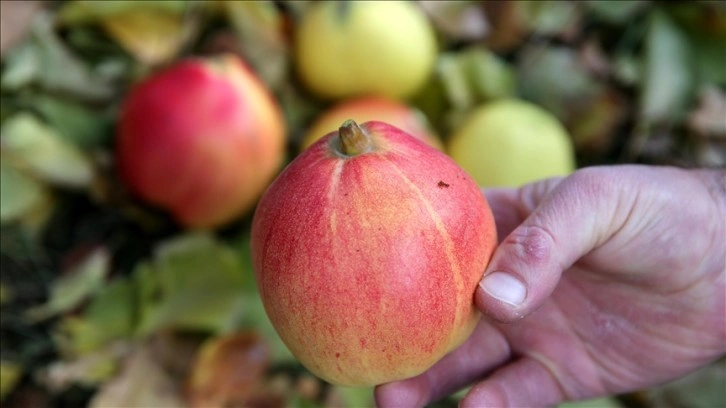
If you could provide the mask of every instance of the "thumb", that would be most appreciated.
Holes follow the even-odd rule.
[[[614,181],[606,170],[592,168],[579,171],[557,183],[547,180],[531,184],[521,188],[517,195],[518,205],[531,214],[503,240],[495,251],[475,295],[475,302],[478,308],[496,320],[504,322],[511,321],[524,317],[540,306],[553,291],[564,271],[611,236],[624,221],[624,217],[617,217],[616,210],[623,207],[619,184]]]

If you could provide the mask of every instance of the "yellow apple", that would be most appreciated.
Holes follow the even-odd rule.
[[[307,10],[296,29],[295,61],[300,78],[310,91],[323,98],[340,99],[354,96],[375,95],[401,99],[411,96],[426,82],[433,68],[437,53],[437,47],[434,29],[424,12],[414,2],[400,1],[341,1],[317,2]]]
[[[447,145],[448,154],[475,179],[479,185],[485,187],[504,186],[515,187],[544,178],[569,174],[575,169],[574,151],[571,140],[563,126],[556,117],[539,106],[521,100],[507,99],[488,103],[472,111],[452,136]]]

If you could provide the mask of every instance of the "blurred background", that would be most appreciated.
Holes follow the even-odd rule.
[[[250,261],[249,233],[254,201],[206,224],[179,216],[179,204],[150,199],[137,180],[151,177],[160,189],[183,182],[186,173],[144,162],[143,149],[118,155],[119,137],[155,140],[155,132],[121,132],[122,108],[134,89],[192,57],[210,61],[217,55],[234,55],[251,71],[224,71],[221,88],[234,93],[239,115],[252,123],[227,129],[224,137],[243,150],[246,140],[269,147],[264,151],[283,165],[346,119],[388,121],[448,154],[483,186],[515,185],[597,164],[640,163],[694,167],[726,165],[726,4],[722,1],[447,1],[335,3],[304,1],[168,1],[1,1],[0,159],[0,398],[4,407],[80,406],[279,407],[371,406],[371,390],[334,387],[315,378],[294,360],[270,326],[256,290]],[[684,379],[659,387],[573,406],[612,407],[725,407],[726,364],[722,360]],[[172,131],[160,143],[180,169],[191,168],[197,141],[207,136],[204,105],[178,107],[192,78],[178,75],[165,97],[149,100],[154,112],[124,119],[154,130],[187,115],[200,126],[185,129],[177,141]],[[234,172],[260,182],[239,183],[240,193],[256,199],[273,176],[243,162],[218,160]],[[234,75],[243,75],[273,97],[264,103]],[[225,202],[232,194],[216,192],[207,203]],[[245,115],[251,105],[276,114]],[[432,406],[456,406],[457,394]],[[136,178],[119,171],[121,162],[138,173]],[[283,143],[268,143],[274,132],[281,133]],[[219,177],[212,168],[206,178]]]

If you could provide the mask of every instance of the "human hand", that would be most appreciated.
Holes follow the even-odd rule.
[[[626,392],[675,379],[713,361],[726,353],[726,170],[690,170],[643,166],[614,166],[582,169],[568,178],[547,180],[516,189],[497,189],[486,192],[502,240],[475,295],[476,306],[485,313],[473,335],[461,346],[418,377],[376,387],[376,400],[379,406],[411,407],[427,404],[478,380],[462,401],[460,406],[541,406]]]

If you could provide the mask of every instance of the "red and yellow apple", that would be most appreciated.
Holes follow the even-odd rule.
[[[486,200],[470,176],[444,154],[389,124],[372,121],[359,126],[353,121],[346,121],[339,130],[330,133],[301,154],[277,177],[260,200],[253,219],[251,245],[254,269],[264,307],[274,327],[295,356],[314,374],[332,383],[350,386],[367,386],[411,377],[426,370],[468,337],[480,317],[473,304],[474,292],[497,242],[494,220]]]
[[[285,138],[284,121],[276,102],[260,80],[236,56],[224,55],[216,57],[184,60],[141,81],[130,93],[124,102],[119,120],[116,156],[121,177],[133,193],[152,204],[170,211],[182,225],[192,228],[212,228],[227,223],[251,209],[278,171],[284,157]]]
[[[359,123],[371,121],[381,121],[392,125],[442,151],[443,146],[439,138],[432,132],[424,115],[416,109],[401,102],[381,97],[362,97],[360,98],[347,100],[336,105],[324,112],[311,124],[302,140],[301,148],[305,149],[322,137],[335,130],[346,120],[351,119]]]

